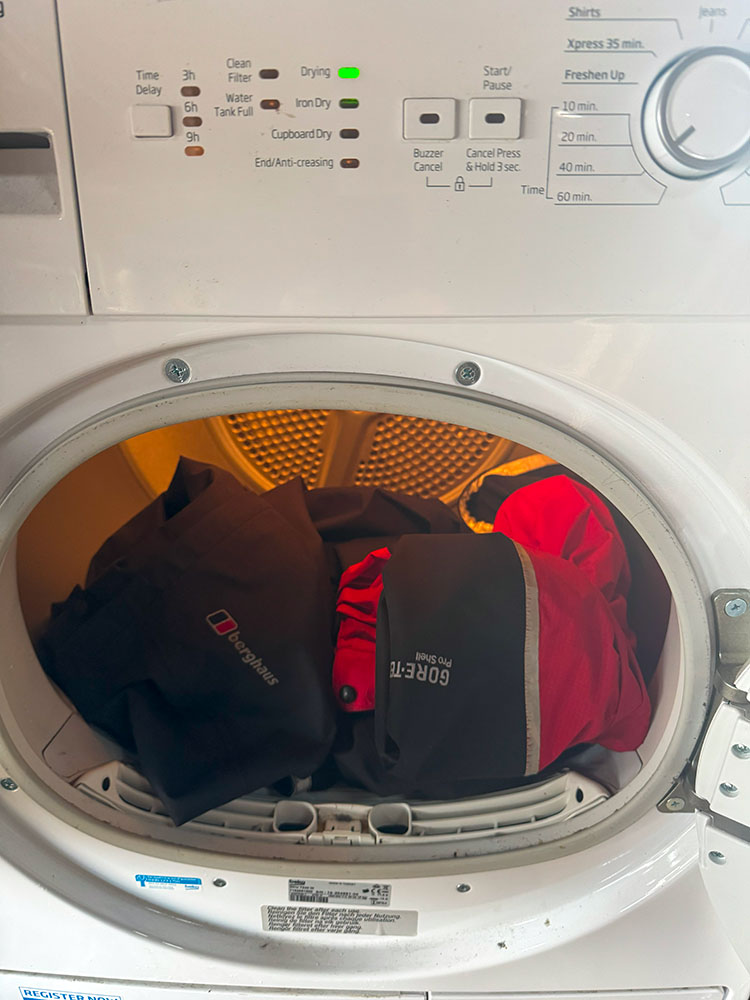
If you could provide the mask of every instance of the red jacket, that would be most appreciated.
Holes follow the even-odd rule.
[[[396,545],[392,568],[388,548],[377,549],[342,575],[336,609],[341,617],[333,671],[334,690],[344,711],[375,710],[381,748],[391,753],[393,768],[408,774],[410,765],[405,756],[410,737],[391,720],[419,717],[421,711],[431,711],[435,727],[443,720],[453,742],[462,738],[449,711],[441,711],[439,673],[434,687],[406,682],[410,660],[390,659],[390,677],[379,666],[376,684],[376,638],[386,657],[410,650],[410,621],[425,645],[418,621],[423,612],[437,615],[460,649],[469,624],[473,642],[496,642],[504,627],[523,630],[522,654],[511,664],[507,650],[491,690],[483,676],[481,690],[471,691],[470,648],[464,641],[462,674],[451,666],[454,706],[465,696],[471,713],[471,697],[495,699],[507,707],[522,683],[523,695],[518,704],[523,733],[508,725],[504,734],[488,733],[487,748],[498,756],[498,775],[509,776],[500,759],[513,740],[525,742],[523,774],[537,773],[575,744],[593,742],[618,751],[635,749],[643,740],[650,722],[650,703],[635,655],[635,638],[626,621],[630,574],[625,549],[606,506],[591,489],[561,474],[517,490],[499,508],[493,529],[515,542],[515,555],[505,548],[495,564],[488,558],[492,536],[456,536],[446,545],[439,535],[409,540],[409,566]],[[522,594],[524,617],[512,613],[510,600],[476,620],[479,597],[497,583],[496,574],[515,575]],[[467,576],[465,553],[476,553],[476,577]],[[399,589],[399,579],[413,573],[414,585]],[[507,767],[518,769],[519,756],[508,752]],[[384,591],[383,571],[386,566],[385,595],[376,629],[378,606]],[[437,748],[442,735],[436,730],[429,738]],[[461,725],[472,727],[472,717],[467,716]],[[415,585],[420,593],[411,604]],[[448,687],[443,695],[448,708]]]

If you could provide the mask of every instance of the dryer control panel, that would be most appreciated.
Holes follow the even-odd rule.
[[[61,43],[89,279],[95,312],[129,314],[344,316],[734,315],[750,313],[750,1],[717,7],[663,0],[605,0],[594,7],[551,0],[303,0],[263,3],[253,0],[58,0]]]

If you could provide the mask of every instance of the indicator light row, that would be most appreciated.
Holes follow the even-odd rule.
[[[203,156],[205,151],[203,146],[195,145],[189,145],[184,148],[185,155],[189,157]],[[345,169],[355,169],[360,166],[360,162],[358,158],[342,158],[340,161],[340,166]]]
[[[355,79],[359,77],[361,71],[356,67],[342,67],[338,69],[338,76],[342,79]],[[270,68],[259,70],[258,75],[260,79],[276,79],[280,76],[278,69]],[[199,96],[201,92],[199,87],[192,85],[186,85],[181,88],[181,95],[185,97],[192,97]],[[359,102],[355,99],[343,99],[339,102],[341,107],[357,107]]]
[[[266,110],[279,110],[280,106],[280,101],[277,99],[264,99],[260,101],[260,108]],[[359,100],[355,98],[342,98],[339,102],[339,107],[345,109],[354,109],[359,107]]]
[[[343,98],[339,100],[339,107],[343,109],[355,109],[359,107],[359,100],[356,98]],[[265,110],[278,110],[281,102],[277,99],[264,99],[260,101],[260,107]],[[181,95],[188,97],[195,97],[199,96],[201,92],[199,87],[195,86],[185,86],[181,88]],[[187,119],[184,123],[187,124]]]

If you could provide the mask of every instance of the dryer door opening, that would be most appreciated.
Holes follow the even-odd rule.
[[[299,475],[310,490],[342,486],[377,487],[407,495],[440,500],[468,533],[489,533],[498,494],[509,495],[519,485],[570,472],[556,458],[506,438],[435,419],[367,411],[297,409],[236,413],[177,424],[131,438],[94,456],[67,475],[39,502],[19,531],[17,550],[19,613],[29,631],[13,674],[3,679],[8,708],[20,727],[32,757],[28,761],[46,782],[83,812],[122,830],[170,843],[258,857],[381,860],[452,858],[509,852],[598,824],[604,811],[633,795],[674,729],[683,688],[680,628],[671,606],[669,587],[655,557],[625,516],[608,505],[626,547],[632,574],[629,602],[630,623],[638,637],[638,655],[652,706],[650,731],[637,749],[619,753],[593,744],[578,745],[538,773],[478,795],[426,800],[421,796],[375,793],[340,773],[319,789],[307,783],[258,789],[176,827],[130,752],[87,725],[72,703],[45,677],[31,645],[45,633],[51,603],[63,600],[74,586],[84,582],[89,561],[106,538],[166,489],[181,455],[226,469],[258,495]],[[6,561],[4,586],[13,588]]]

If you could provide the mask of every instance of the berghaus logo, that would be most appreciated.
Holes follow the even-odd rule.
[[[214,631],[220,635],[224,635],[229,632],[236,630],[238,626],[237,622],[223,609],[206,616],[206,621],[210,624]]]
[[[216,634],[227,639],[229,643],[233,646],[244,663],[250,666],[267,685],[274,686],[278,684],[279,680],[264,664],[262,658],[254,653],[240,637],[238,622],[224,609],[220,609],[206,616],[206,621]]]

